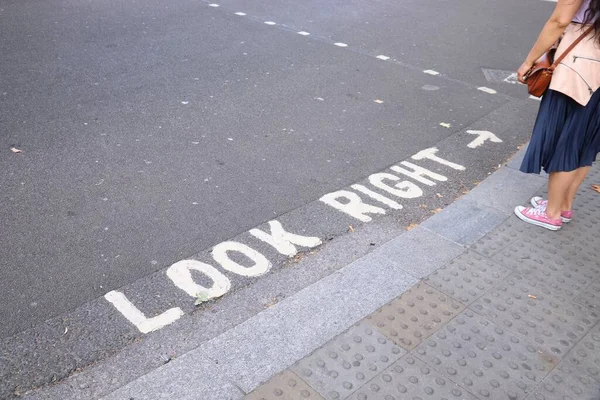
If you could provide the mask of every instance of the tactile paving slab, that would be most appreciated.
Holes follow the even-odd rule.
[[[577,251],[571,250],[560,244],[558,239],[550,238],[546,235],[535,235],[515,243],[508,248],[497,254],[492,258],[505,266],[527,276],[532,280],[537,280],[554,287],[568,287],[578,294],[591,284],[593,280],[600,275],[600,269],[578,255]]]
[[[466,305],[470,304],[507,276],[512,271],[495,262],[474,252],[469,251],[463,254],[438,270],[428,277],[425,281],[435,288]]]
[[[431,399],[442,400],[477,400],[473,395],[461,388],[449,379],[445,378],[421,361],[408,354],[357,391],[348,399],[355,400],[400,400],[417,399],[424,400]]]
[[[567,356],[560,364],[565,365],[570,368],[575,368],[600,383],[600,324],[597,324]]]
[[[527,237],[530,232],[534,231],[536,227],[521,222],[521,221],[514,219],[509,219],[503,223],[470,246],[470,249],[484,256],[490,257],[495,255],[521,237]]]
[[[290,370],[287,370],[277,375],[248,395],[243,398],[246,400],[323,400],[323,397],[317,393],[305,382]]]
[[[306,358],[295,364],[291,369],[325,398],[329,400],[344,399],[378,374],[387,368],[405,354],[406,350],[398,347],[368,324],[364,323],[359,323],[325,345]]]
[[[419,283],[394,300],[366,318],[365,321],[371,324],[378,330],[398,345],[410,350],[414,348],[464,309],[463,305],[428,285],[423,283]]]
[[[466,310],[447,325],[415,349],[415,355],[474,395],[481,399],[516,400],[523,399],[548,373],[557,363],[557,359],[551,355],[536,347],[533,342],[519,337],[469,310]]]
[[[588,333],[600,318],[599,312],[572,302],[572,292],[567,289],[561,293],[557,289],[551,290],[538,281],[533,281],[519,274],[512,274],[507,279],[470,306],[471,309],[503,327],[528,338],[557,357],[562,358],[582,337]]]
[[[596,280],[585,290],[581,294],[575,298],[575,302],[577,303],[593,309],[600,310],[600,280]]]
[[[600,325],[597,325],[567,356],[550,375],[543,380],[543,381],[527,399],[530,400],[544,400],[565,399],[600,400]]]
[[[560,366],[555,370],[527,397],[527,400],[600,400],[600,384],[587,376],[579,374],[577,370]]]

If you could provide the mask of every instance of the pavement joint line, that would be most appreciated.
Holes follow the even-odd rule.
[[[453,239],[439,233],[427,227],[421,226],[421,228],[433,234],[451,242],[459,246],[464,247],[466,246],[464,245],[453,240]],[[441,213],[440,211],[440,214],[443,212],[443,209]],[[439,215],[439,214],[437,214],[435,215]]]
[[[468,82],[459,79],[453,78],[445,74],[432,70],[423,70],[422,68],[397,60],[387,56],[385,60],[376,54],[351,46],[343,42],[337,42],[322,36],[307,34],[303,31],[287,25],[275,24],[275,26],[283,30],[306,36],[310,36],[311,39],[340,47],[346,48],[355,53],[369,57],[391,62],[396,65],[415,71],[420,71],[432,75],[437,76],[442,79],[473,89],[475,89],[486,92],[490,94],[497,94],[505,98],[515,98],[514,96],[503,93],[499,93],[492,89],[483,90],[478,86]],[[234,14],[241,16],[245,16],[256,22],[265,23],[263,19],[256,17],[250,16],[244,13],[237,12]],[[220,6],[214,8],[219,8],[225,11],[232,11]],[[206,0],[201,0],[202,3],[210,5]]]

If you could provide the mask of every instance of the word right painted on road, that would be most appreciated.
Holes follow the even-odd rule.
[[[398,165],[390,167],[389,171],[372,174],[367,179],[372,188],[357,184],[351,185],[352,191],[348,189],[332,192],[321,197],[320,201],[362,222],[372,222],[372,214],[386,215],[383,205],[398,211],[404,207],[399,201],[421,197],[424,193],[418,183],[428,186],[435,186],[437,182],[447,182],[447,177],[407,161],[403,161]],[[416,161],[427,159],[456,170],[464,171],[465,167],[461,165],[447,160],[438,156],[438,149],[433,147],[421,151],[410,157]],[[378,205],[366,203],[360,195],[364,195],[378,203]],[[389,196],[382,195],[374,190],[379,189]]]

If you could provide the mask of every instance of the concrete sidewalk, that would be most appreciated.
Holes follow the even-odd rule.
[[[600,170],[596,167],[578,197],[575,210],[577,218],[557,234],[530,226],[510,217],[459,256],[398,297],[252,392],[246,399],[353,399],[360,400],[383,399],[534,399],[538,400],[579,399],[600,399],[600,251],[600,196],[589,189],[590,181],[600,182]],[[424,223],[439,233],[452,235],[460,220],[459,216],[474,199],[486,201],[484,191],[456,204],[456,224],[449,224],[452,214]]]
[[[591,182],[600,182],[600,168],[595,166],[577,199],[574,220],[557,233],[524,224],[511,214],[515,204],[526,204],[532,195],[544,194],[546,178],[518,173],[518,156],[461,199],[411,231],[402,234],[367,255],[191,351],[104,397],[104,399],[361,399],[514,399],[600,399],[600,242],[600,196],[589,188]]]

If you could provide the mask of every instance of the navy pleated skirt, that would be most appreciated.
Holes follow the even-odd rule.
[[[556,172],[569,172],[581,167],[591,166],[600,150],[600,89],[595,92],[588,104],[584,107],[569,97],[559,92],[548,89],[542,98],[537,118],[534,127],[530,143],[520,169],[526,173],[540,173],[542,167],[547,173]]]

